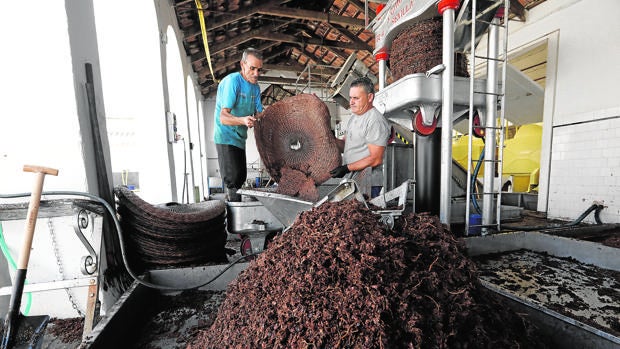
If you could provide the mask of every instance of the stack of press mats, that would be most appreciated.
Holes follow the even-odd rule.
[[[124,186],[117,186],[114,190],[117,200],[117,208],[124,240],[127,247],[127,254],[132,266],[138,269],[144,268],[153,269],[160,268],[193,266],[213,262],[228,262],[225,247],[227,235],[225,224],[226,210],[224,202],[217,200],[208,201],[192,204],[171,203],[160,205],[152,205],[144,201],[133,192]]]

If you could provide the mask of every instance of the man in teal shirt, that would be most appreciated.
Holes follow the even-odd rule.
[[[218,154],[218,161],[220,169],[220,174],[225,187],[227,201],[240,201],[240,196],[236,191],[242,187],[247,177],[247,165],[245,147],[247,136],[247,129],[253,127],[256,120],[256,114],[263,111],[260,95],[260,88],[258,84],[258,77],[262,70],[263,62],[262,53],[252,48],[248,48],[243,53],[241,61],[241,71],[230,74],[219,83],[216,99],[214,140]]]

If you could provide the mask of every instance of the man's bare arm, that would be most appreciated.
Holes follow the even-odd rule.
[[[348,164],[348,169],[351,171],[357,171],[365,169],[367,167],[375,167],[382,164],[385,147],[372,144],[367,144],[368,148],[370,152],[370,155],[355,162]]]
[[[256,120],[255,116],[248,116],[238,117],[231,114],[231,108],[222,108],[220,114],[220,121],[223,125],[234,126],[244,125],[248,127],[253,127]]]

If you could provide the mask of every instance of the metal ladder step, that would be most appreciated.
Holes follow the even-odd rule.
[[[504,95],[503,93],[497,93],[482,91],[474,91],[474,93],[478,94],[493,95],[501,97],[505,96]]]
[[[500,152],[489,159],[478,160],[472,157],[473,145],[469,143],[468,156],[468,161],[471,161],[469,171],[475,166],[479,166],[483,164],[496,169],[495,177],[502,177],[503,171],[503,155],[505,131],[505,113],[506,91],[505,85],[508,46],[507,45],[508,27],[510,7],[510,0],[497,0],[478,5],[477,0],[464,0],[465,5],[470,9],[469,21],[472,28],[472,33],[476,32],[476,25],[479,24],[483,27],[488,26],[489,32],[494,32],[496,42],[492,51],[487,48],[487,54],[476,52],[475,47],[476,43],[473,38],[470,47],[470,66],[471,70],[469,95],[470,99],[470,131],[477,129],[483,129],[488,131],[488,137],[492,137],[493,141],[489,143]],[[484,201],[495,200],[497,206],[495,215],[487,210],[482,215],[495,216],[496,223],[483,225],[478,224],[474,225],[469,223],[470,206],[466,204],[466,233],[472,227],[492,228],[496,226],[499,231],[501,196],[501,192],[494,184],[492,188],[485,188],[477,192],[471,188],[471,175],[468,171],[467,198],[477,198]],[[497,115],[492,114],[498,121],[500,126],[489,127],[483,126],[474,126],[471,116],[474,112],[473,101],[475,95],[497,96],[491,99],[486,98],[490,108],[496,107],[500,109]],[[491,85],[476,92],[474,80],[481,78],[475,76],[476,69],[483,69],[485,64],[487,73],[491,72],[488,67],[501,71],[497,77],[497,86]],[[485,14],[498,8],[501,5],[505,9],[503,19],[493,18]],[[500,44],[499,35],[503,35],[503,48]],[[477,60],[481,60],[479,66],[475,65]]]
[[[480,126],[476,126],[473,128],[479,129],[483,129],[500,130],[504,130],[504,127],[498,126],[500,127],[492,127]]]
[[[472,162],[478,163],[479,162],[492,162],[499,163],[503,161],[498,159],[494,160],[488,160],[484,159],[482,160],[476,159],[472,159]]]
[[[488,21],[477,19],[476,22],[479,23],[483,23],[489,25],[496,26],[502,28],[506,28],[506,25],[502,24],[499,24]]]
[[[499,62],[505,62],[505,58],[494,58],[490,57],[482,56],[475,55],[475,58],[479,58],[485,60],[491,60]]]

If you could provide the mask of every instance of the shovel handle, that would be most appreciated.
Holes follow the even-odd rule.
[[[59,171],[58,169],[54,169],[52,168],[34,165],[24,165],[23,170],[25,172],[30,172],[48,174],[55,176],[57,176]]]
[[[37,174],[30,198],[26,219],[25,233],[24,234],[21,249],[18,260],[17,269],[27,269],[34,232],[39,208],[40,202],[44,179],[46,174],[57,176],[59,171],[56,169],[40,166],[32,165],[24,165],[23,170],[25,172],[33,172]]]

